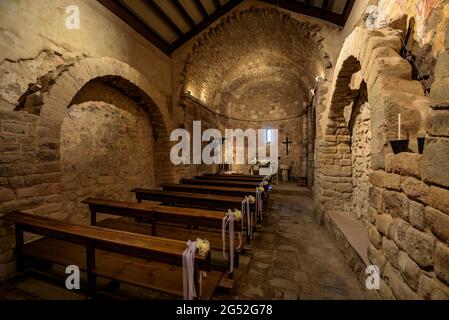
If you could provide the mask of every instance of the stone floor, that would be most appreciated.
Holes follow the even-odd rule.
[[[287,195],[273,192],[270,200],[271,204],[263,223],[263,231],[257,234],[254,243],[252,258],[247,273],[242,277],[235,293],[231,295],[218,295],[217,298],[230,299],[366,299],[367,296],[354,275],[347,265],[334,240],[324,227],[319,226],[314,218],[312,210],[312,198],[308,195]]]
[[[365,299],[369,296],[361,287],[355,276],[347,265],[335,241],[325,228],[318,225],[313,215],[313,201],[312,197],[307,189],[290,184],[275,189],[270,198],[270,204],[263,222],[262,232],[256,234],[251,253],[251,258],[247,268],[237,280],[236,287],[232,292],[218,292],[213,299]],[[24,279],[13,284],[15,288],[24,294],[18,294],[17,298],[28,299],[32,296],[42,299],[85,299],[84,295],[68,291],[58,285],[49,283],[41,279]],[[116,298],[139,299],[168,298],[135,287],[122,286],[121,291],[116,293]],[[11,298],[12,290],[4,289],[9,295],[2,298]],[[0,290],[0,299],[3,297]]]

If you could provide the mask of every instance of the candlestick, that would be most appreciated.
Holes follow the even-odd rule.
[[[399,114],[398,117],[398,140],[401,140],[401,114]]]

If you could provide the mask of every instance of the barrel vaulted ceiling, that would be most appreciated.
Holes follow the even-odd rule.
[[[189,40],[205,29],[244,0],[97,0],[165,53],[170,54]],[[340,26],[344,26],[351,11],[355,0],[264,0],[262,1],[295,12],[319,18]]]

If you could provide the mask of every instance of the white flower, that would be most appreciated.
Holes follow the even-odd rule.
[[[269,185],[269,182],[268,181],[264,181],[263,184],[265,186]]]
[[[254,204],[255,202],[255,197],[251,195],[248,197],[250,204]]]
[[[268,181],[271,180],[271,177],[267,175],[267,176],[264,177],[264,181]]]
[[[199,255],[204,256],[209,252],[210,248],[210,244],[208,240],[206,239],[202,240],[204,239],[197,238],[196,241],[196,246]]]
[[[259,187],[258,189],[262,194],[264,192],[264,188],[263,187]]]
[[[235,220],[239,221],[240,219],[241,221],[242,215],[242,214],[240,210],[235,209],[233,213]]]

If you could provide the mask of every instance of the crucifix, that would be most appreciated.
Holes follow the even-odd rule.
[[[292,142],[291,140],[290,142],[288,137],[286,137],[286,141],[281,143],[286,145],[286,155],[290,154],[289,153],[289,144],[293,143]]]

